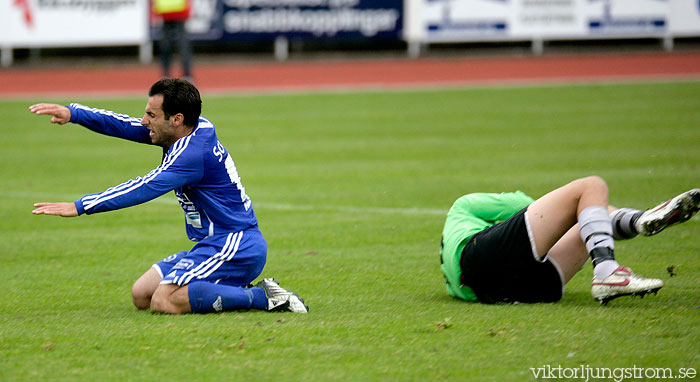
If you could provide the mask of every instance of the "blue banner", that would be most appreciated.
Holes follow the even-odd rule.
[[[403,0],[193,0],[193,14],[187,26],[192,39],[212,41],[221,40],[230,41],[241,40],[271,40],[279,36],[298,39],[401,39],[403,27]],[[152,32],[155,39],[159,38],[158,28],[155,24]]]

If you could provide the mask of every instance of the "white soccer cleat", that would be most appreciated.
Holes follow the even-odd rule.
[[[646,211],[639,217],[635,223],[636,230],[641,234],[647,236],[655,235],[670,226],[687,221],[696,213],[700,210],[700,189],[691,189],[653,208]]]
[[[643,278],[633,273],[631,269],[623,266],[620,266],[610,275],[604,279],[600,280],[594,277],[592,283],[592,287],[591,292],[594,299],[605,305],[610,301],[618,297],[630,295],[635,296],[639,295],[643,298],[647,293],[656,293],[663,285],[663,281],[659,279]]]
[[[254,286],[263,288],[268,298],[268,311],[290,311],[296,313],[308,313],[309,309],[304,303],[303,299],[299,298],[297,294],[280,287],[279,283],[272,278],[265,278]]]

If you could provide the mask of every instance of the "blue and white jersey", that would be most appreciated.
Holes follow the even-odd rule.
[[[187,234],[192,241],[199,241],[208,236],[230,232],[236,232],[257,226],[257,220],[232,158],[217,138],[213,124],[201,116],[197,125],[189,135],[178,140],[170,148],[163,148],[163,162],[144,177],[138,177],[99,193],[85,195],[75,203],[79,214],[89,214],[119,209],[143,203],[174,190],[180,204],[184,211]],[[73,103],[68,106],[71,112],[71,121],[96,132],[137,142],[151,144],[148,128],[140,124],[141,119],[100,109],[96,109]]]

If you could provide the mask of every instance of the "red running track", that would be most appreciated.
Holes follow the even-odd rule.
[[[482,86],[487,85],[651,80],[700,79],[700,52],[661,52],[652,53],[525,57],[391,59],[332,61],[238,63],[196,63],[194,70],[196,84],[203,94],[218,92],[241,93],[303,91],[342,89],[371,89],[454,86]],[[149,86],[160,77],[160,68],[155,65],[129,65],[80,68],[12,68],[0,70],[0,98],[33,98],[40,97],[145,95]]]

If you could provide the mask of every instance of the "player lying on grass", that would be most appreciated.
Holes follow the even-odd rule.
[[[178,79],[162,79],[151,86],[144,116],[140,119],[76,104],[65,106],[50,104],[35,104],[28,109],[33,113],[51,115],[51,122],[61,124],[73,122],[99,133],[137,142],[161,146],[163,151],[162,163],[144,177],[138,177],[99,193],[86,195],[72,203],[36,203],[33,213],[69,217],[121,209],[149,201],[173,190],[185,214],[187,237],[198,243],[189,250],[174,254],[155,264],[136,281],[132,288],[133,303],[138,308],[176,314],[193,312],[202,313],[249,309],[306,313],[308,309],[297,295],[280,287],[273,279],[264,279],[254,287],[247,285],[260,275],[266,262],[267,244],[258,227],[258,222],[231,156],[217,138],[213,124],[201,116],[201,98],[198,90],[189,82]]]
[[[700,189],[690,190],[652,209],[644,211],[626,208],[618,209],[608,206],[608,188],[603,179],[593,176],[575,180],[535,200],[520,191],[500,194],[480,193],[464,195],[456,201],[448,213],[442,236],[441,255],[441,268],[446,280],[446,289],[451,296],[466,300],[487,303],[522,303],[555,302],[562,298],[565,284],[579,271],[590,256],[594,269],[592,296],[603,304],[615,298],[626,295],[642,295],[659,290],[663,285],[662,280],[644,278],[634,274],[629,268],[619,265],[614,256],[614,239],[629,239],[641,234],[646,236],[655,235],[667,227],[690,219],[700,208]]]

